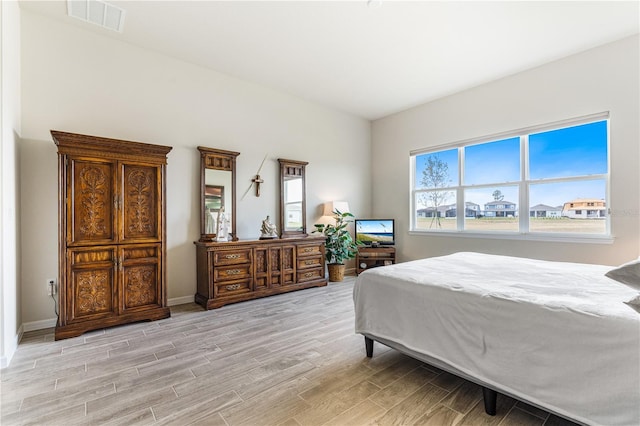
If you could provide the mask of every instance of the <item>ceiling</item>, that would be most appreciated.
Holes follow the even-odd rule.
[[[567,1],[503,2],[409,1],[384,0],[371,6],[365,1],[107,1],[126,10],[123,33],[119,33],[68,17],[66,2],[21,0],[21,7],[116,39],[350,113],[372,120],[579,52],[638,33],[640,29],[640,1]]]

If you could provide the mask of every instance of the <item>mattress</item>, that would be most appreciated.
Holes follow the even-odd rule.
[[[393,344],[431,359],[483,384],[581,423],[605,425],[640,425],[640,314],[624,303],[636,296],[638,292],[604,276],[611,266],[555,262],[473,253],[458,253],[450,255],[414,261],[368,270],[359,276],[354,286],[355,332]]]

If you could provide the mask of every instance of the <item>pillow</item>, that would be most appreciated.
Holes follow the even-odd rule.
[[[604,275],[606,276],[628,286],[636,290],[640,290],[640,257],[633,261],[624,264],[619,267],[609,271]]]

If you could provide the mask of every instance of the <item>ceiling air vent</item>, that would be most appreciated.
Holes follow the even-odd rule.
[[[68,15],[75,18],[118,32],[122,32],[124,23],[125,11],[120,8],[100,0],[67,0]]]

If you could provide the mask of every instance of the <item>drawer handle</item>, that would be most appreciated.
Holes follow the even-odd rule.
[[[303,263],[306,265],[313,265],[317,264],[317,260],[307,260]]]
[[[228,255],[224,255],[224,259],[236,259],[240,258],[240,254],[226,254]]]
[[[310,278],[316,276],[316,273],[314,272],[308,272],[304,274],[304,278]]]
[[[315,249],[311,247],[312,248],[305,248],[301,251],[304,253],[309,253],[314,251]]]
[[[242,273],[242,270],[238,269],[235,269],[231,270],[227,270],[226,273],[228,275],[238,275]]]
[[[240,284],[235,284],[233,285],[228,285],[225,287],[227,291],[238,290],[240,288]]]

